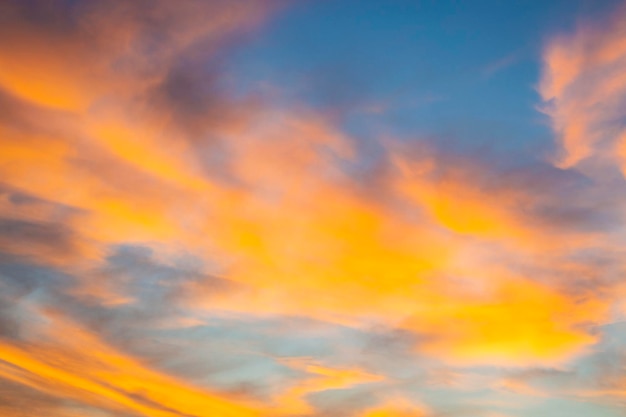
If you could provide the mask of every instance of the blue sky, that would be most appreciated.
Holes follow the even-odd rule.
[[[282,100],[306,103],[337,114],[350,130],[366,136],[384,131],[412,139],[422,136],[443,135],[462,142],[499,147],[537,147],[550,140],[549,121],[536,111],[540,98],[536,91],[544,42],[551,34],[573,26],[583,12],[590,9],[589,2],[555,1],[546,3],[522,1],[503,2],[493,1],[464,2],[450,1],[429,2],[401,1],[396,2],[322,1],[300,3],[283,11],[273,18],[271,26],[234,54],[231,70],[235,73],[232,83],[247,90],[271,86]]]

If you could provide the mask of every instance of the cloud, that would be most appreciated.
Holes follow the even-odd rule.
[[[386,404],[378,406],[362,414],[363,417],[382,417],[386,416],[393,417],[420,417],[429,415],[429,412],[423,408],[415,405],[406,400],[399,399],[397,400],[391,400]]]
[[[370,189],[342,169],[342,161],[358,158],[351,139],[327,119],[305,108],[246,107],[246,112],[211,126],[212,141],[193,140],[185,129],[160,121],[166,109],[188,115],[191,104],[182,102],[176,92],[195,78],[177,78],[182,67],[164,71],[164,81],[156,84],[164,99],[144,102],[145,87],[132,95],[119,94],[93,105],[79,121],[66,123],[51,131],[48,126],[34,126],[32,132],[7,126],[5,177],[15,189],[73,208],[78,214],[62,222],[88,250],[92,261],[101,258],[109,245],[138,243],[161,247],[165,253],[181,249],[205,258],[205,276],[221,276],[238,288],[218,294],[201,290],[214,281],[181,284],[188,305],[204,311],[231,311],[253,314],[307,315],[318,319],[359,326],[371,320],[405,326],[434,340],[430,353],[472,361],[524,362],[559,359],[594,342],[584,325],[604,319],[603,300],[587,300],[578,294],[571,298],[549,282],[530,281],[518,265],[525,256],[559,257],[597,245],[596,222],[591,220],[589,230],[573,230],[568,224],[554,225],[546,213],[563,210],[553,195],[564,182],[555,171],[545,173],[554,184],[539,184],[523,170],[502,176],[502,169],[441,151],[388,149],[388,171]],[[85,273],[74,294],[98,294],[114,303],[131,303],[134,299],[125,288],[118,294],[110,279],[104,282]],[[204,170],[204,156],[210,154],[216,140],[224,157],[222,176],[214,177]],[[528,331],[517,335],[498,316],[526,324]],[[129,23],[137,37],[144,36],[144,23]],[[554,271],[554,264],[533,264],[532,268]],[[564,317],[576,305],[582,305],[581,314]],[[154,58],[154,65],[168,67],[159,56]],[[597,213],[581,204],[580,213]],[[462,330],[444,324],[457,321]],[[381,190],[382,199],[368,190]],[[40,106],[51,106],[22,96]],[[529,305],[536,311],[531,314],[524,311]],[[172,51],[183,48],[173,41]],[[207,108],[220,107],[208,100]],[[185,99],[202,100],[184,93]],[[57,112],[48,114],[56,122]],[[572,189],[585,189],[574,183]]]
[[[252,408],[234,403],[146,368],[140,362],[118,352],[99,341],[97,337],[53,312],[41,312],[50,324],[46,329],[46,339],[54,341],[47,348],[42,345],[0,343],[3,361],[15,368],[4,367],[0,371],[4,378],[21,382],[25,381],[36,389],[114,411],[125,410],[148,416],[200,415],[207,409],[218,411],[223,415],[259,415]],[[60,362],[64,364],[61,369],[53,364]]]
[[[7,252],[18,252],[26,250],[39,256],[46,257],[63,256],[64,253],[75,251],[72,232],[58,223],[40,223],[14,219],[8,219],[0,218],[0,250]],[[19,244],[15,243],[19,240]]]
[[[626,80],[624,74],[626,51],[626,34],[624,30],[625,8],[621,7],[602,22],[583,22],[574,33],[557,37],[548,44],[544,54],[544,72],[539,88],[540,93],[546,102],[545,110],[552,120],[552,124],[562,150],[557,162],[559,166],[566,167],[575,166],[589,158],[598,158],[602,161],[619,167],[624,170],[623,148],[624,139],[623,122],[625,115],[623,110],[626,93]]]
[[[40,105],[70,111],[85,110],[102,98],[119,95],[130,97],[154,83],[160,81],[178,54],[195,46],[200,40],[207,53],[212,53],[226,37],[253,27],[266,13],[269,2],[246,2],[245,7],[234,7],[223,1],[207,3],[186,0],[175,5],[165,1],[128,3],[120,1],[108,2],[95,1],[53,4],[40,1],[30,4],[9,1],[3,5],[3,39],[8,40],[0,45],[3,67],[0,73],[0,84],[14,94]],[[48,53],[51,46],[57,50],[55,54]]]
[[[25,417],[35,413],[39,413],[55,417],[77,417],[87,415],[92,415],[100,417],[113,417],[114,415],[124,417],[131,417],[133,414],[113,414],[66,400],[61,399],[43,393],[25,385],[5,380],[0,383],[0,410],[4,416],[11,417]]]
[[[278,413],[286,415],[301,415],[313,413],[313,409],[310,404],[306,401],[307,397],[311,397],[316,393],[320,393],[329,391],[349,388],[357,385],[370,383],[383,380],[384,378],[378,375],[371,374],[359,369],[334,369],[321,366],[313,361],[299,358],[297,359],[293,358],[283,360],[289,367],[306,372],[307,377],[301,379],[298,383],[293,385],[287,390],[279,395],[276,400],[278,407]]]
[[[461,153],[430,140],[408,143],[381,137],[377,155],[363,155],[364,149],[331,118],[304,105],[287,107],[262,96],[239,97],[221,83],[225,59],[276,7],[275,2],[100,2],[81,2],[5,2],[0,8],[0,117],[0,251],[0,375],[11,386],[29,387],[22,395],[60,415],[85,414],[158,416],[331,414],[336,415],[439,415],[436,401],[415,404],[404,399],[412,389],[459,396],[449,410],[482,413],[492,404],[496,411],[505,408],[473,383],[520,397],[532,392],[531,376],[507,375],[504,386],[490,385],[498,376],[480,374],[476,367],[563,367],[589,356],[602,342],[604,324],[613,320],[623,294],[623,235],[613,229],[622,220],[624,182],[578,169],[585,159],[607,158],[619,165],[622,54],[621,29],[605,34],[596,27],[553,41],[545,52],[546,68],[540,89],[566,154],[558,167],[540,161],[513,164]],[[350,169],[366,159],[379,161],[365,176]]]
[[[492,77],[499,72],[503,71],[519,62],[521,59],[521,51],[517,51],[508,54],[496,60],[489,63],[482,68],[481,73],[483,77],[487,79]]]

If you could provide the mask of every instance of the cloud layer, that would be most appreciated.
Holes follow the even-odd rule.
[[[0,7],[0,371],[0,410],[4,415],[99,416],[525,416],[566,404],[590,403],[590,414],[607,416],[624,405],[624,317],[626,136],[623,127],[626,45],[621,8],[605,23],[590,23],[547,42],[539,91],[562,153],[557,161],[515,161],[487,153],[471,154],[435,139],[379,137],[375,153],[329,114],[306,104],[288,105],[269,95],[231,91],[226,61],[288,5],[269,1],[89,2],[6,1]]]

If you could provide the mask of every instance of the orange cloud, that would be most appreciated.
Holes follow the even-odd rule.
[[[9,367],[4,366],[0,371],[4,377],[56,396],[71,398],[77,401],[107,409],[133,411],[145,416],[172,417],[181,413],[199,415],[208,411],[226,416],[252,416],[261,414],[249,406],[241,405],[175,379],[155,372],[134,359],[116,351],[85,330],[56,314],[48,312],[44,316],[49,324],[43,331],[46,341],[35,344],[12,345],[3,341],[0,345],[0,356]]]
[[[233,290],[213,294],[196,283],[182,288],[184,307],[200,315],[226,311],[261,316],[278,314],[299,315],[364,328],[378,323],[402,327],[424,337],[415,350],[453,364],[494,364],[511,366],[562,363],[598,341],[587,327],[607,320],[612,300],[592,291],[572,291],[554,276],[567,268],[582,276],[585,268],[568,258],[601,244],[605,236],[552,225],[533,210],[544,202],[528,188],[503,183],[493,187],[484,179],[499,175],[498,170],[465,160],[460,164],[428,154],[412,156],[390,146],[388,171],[367,188],[346,173],[341,165],[358,157],[351,138],[323,117],[307,109],[246,106],[233,117],[208,122],[203,112],[197,116],[210,141],[189,134],[188,126],[174,120],[175,104],[150,99],[168,76],[178,56],[200,47],[208,60],[230,34],[247,30],[267,12],[266,6],[233,7],[227,2],[159,2],[148,18],[164,26],[164,44],[157,57],[142,53],[150,29],[135,21],[142,9],[116,2],[110,14],[98,8],[85,14],[78,26],[86,38],[37,27],[21,17],[19,6],[8,6],[15,23],[0,28],[0,35],[10,33],[17,42],[0,41],[0,86],[25,115],[17,121],[0,119],[0,175],[8,186],[38,201],[19,208],[9,197],[0,197],[0,214],[22,230],[22,240],[0,239],[0,249],[60,267],[78,278],[64,294],[109,306],[136,302],[102,274],[90,274],[110,245],[141,242],[163,253],[186,251],[206,261],[206,271],[234,282]],[[63,315],[46,313],[48,339],[29,343],[0,340],[1,377],[59,397],[65,397],[113,412],[123,410],[149,416],[170,417],[178,414],[261,415],[258,405],[244,404],[163,374],[113,348]],[[607,155],[626,160],[624,134],[618,147],[611,117],[618,114],[626,83],[619,74],[626,42],[593,29],[554,42],[546,51],[546,74],[541,87],[543,98],[554,102],[549,111],[566,153],[562,166],[576,165],[608,140]],[[383,380],[359,368],[333,369],[290,360],[289,365],[310,375],[277,397],[271,411],[279,415],[310,413],[307,394]],[[424,409],[396,400],[367,411],[365,417],[425,415]],[[36,232],[28,242],[23,231],[57,225],[54,239]],[[208,170],[207,155],[221,157],[218,173]],[[70,241],[61,254],[53,243]],[[605,103],[602,112],[594,110],[598,102]]]
[[[281,361],[292,368],[306,372],[310,376],[302,379],[297,383],[289,388],[275,399],[277,411],[280,415],[303,415],[311,413],[315,410],[306,402],[306,397],[310,394],[327,390],[340,389],[348,388],[356,385],[381,381],[385,378],[357,369],[335,369],[321,366],[307,359],[288,359]]]
[[[557,363],[572,354],[578,353],[579,347],[593,344],[597,340],[577,327],[587,321],[596,322],[603,319],[607,313],[605,304],[597,300],[580,300],[572,299],[544,286],[523,280],[500,280],[489,297],[472,300],[442,300],[432,307],[434,313],[426,312],[412,320],[414,326],[423,331],[432,331],[436,338],[427,344],[426,349],[436,354],[462,362],[492,363],[497,362],[518,365],[529,363]]]
[[[122,96],[129,98],[161,80],[178,54],[203,39],[208,52],[213,52],[226,36],[248,30],[258,24],[270,9],[270,2],[245,2],[245,7],[234,7],[223,0],[206,4],[185,0],[174,5],[166,1],[158,1],[149,5],[140,2],[133,4],[121,1],[97,2],[75,6],[71,13],[44,2],[37,2],[41,13],[48,13],[52,22],[55,18],[58,26],[52,23],[42,25],[29,14],[29,7],[12,2],[2,5],[3,16],[0,47],[0,86],[12,93],[36,104],[67,111],[83,112],[100,100]],[[162,31],[158,51],[150,48],[156,26]]]
[[[383,404],[378,405],[362,414],[361,417],[420,417],[429,415],[428,410],[424,407],[415,405],[403,398],[389,399]]]
[[[588,236],[569,238],[569,246],[558,245],[559,235],[550,236],[531,218],[520,214],[520,208],[534,203],[523,190],[487,195],[474,184],[467,182],[473,173],[459,169],[444,180],[432,178],[430,171],[397,160],[399,169],[391,174],[389,189],[398,193],[399,204],[387,204],[363,195],[326,152],[351,158],[350,140],[322,120],[308,113],[260,113],[251,116],[248,126],[223,127],[233,135],[225,145],[231,156],[230,171],[240,184],[232,187],[201,174],[192,156],[192,148],[172,142],[172,151],[164,152],[161,144],[170,143],[149,124],[116,119],[120,129],[98,129],[94,124],[85,131],[90,141],[79,147],[63,139],[39,137],[13,132],[6,143],[4,173],[13,186],[41,197],[81,210],[67,221],[79,240],[104,244],[132,241],[156,242],[206,255],[224,277],[240,284],[237,290],[206,299],[201,290],[189,293],[189,305],[211,310],[221,309],[260,314],[302,314],[353,325],[372,320],[406,324],[414,331],[431,333],[437,341],[430,353],[473,361],[516,361],[551,360],[595,341],[576,326],[603,318],[601,307],[586,309],[553,327],[550,323],[576,307],[577,300],[559,294],[557,289],[516,278],[513,284],[502,271],[516,252],[535,253],[546,250],[566,251],[589,244]],[[100,299],[105,303],[131,302],[114,288],[84,279],[71,293]],[[506,320],[515,320],[524,331],[513,331]],[[459,323],[463,329],[459,332],[445,323]],[[463,281],[462,291],[454,290]]]
[[[615,148],[619,139],[624,133],[619,121],[625,116],[623,110],[626,97],[626,80],[624,62],[626,54],[626,33],[624,29],[625,13],[623,7],[615,12],[604,25],[588,24],[580,26],[574,34],[556,38],[550,42],[544,53],[544,71],[539,90],[546,103],[545,111],[552,119],[554,129],[564,153],[558,162],[559,166],[566,167],[575,166],[585,159],[593,156],[607,159],[624,169],[624,160]]]
[[[459,172],[445,181],[434,180],[424,173],[414,177],[405,173],[393,179],[402,194],[407,193],[417,216],[411,220],[395,208],[382,206],[356,195],[341,177],[329,181],[304,171],[282,178],[281,166],[262,163],[272,160],[272,148],[266,147],[263,154],[252,152],[241,159],[265,175],[262,185],[267,188],[268,198],[251,194],[233,204],[221,218],[224,231],[213,228],[216,245],[232,260],[225,276],[242,284],[242,290],[204,301],[191,294],[190,301],[207,308],[263,313],[307,314],[322,319],[357,325],[363,320],[381,320],[404,325],[417,332],[430,334],[434,341],[425,348],[430,354],[452,360],[515,364],[558,361],[595,342],[580,325],[602,321],[607,311],[605,301],[592,299],[583,302],[574,296],[562,294],[560,289],[508,271],[508,262],[521,254],[536,256],[549,249],[553,256],[586,246],[594,241],[585,236],[568,235],[569,245],[558,244],[564,235],[547,236],[540,223],[520,214],[523,206],[532,205],[532,198],[520,190],[502,195],[486,195],[466,180],[471,177],[465,172]],[[307,184],[305,196],[290,183],[294,180]],[[318,171],[324,171],[324,160],[317,162]]]
[[[56,313],[47,312],[43,315],[48,322],[43,335],[49,341],[31,345],[27,343],[15,345],[3,341],[0,345],[0,353],[5,364],[0,369],[1,376],[53,395],[112,410],[124,410],[136,412],[146,416],[173,417],[181,414],[200,415],[209,411],[226,416],[259,416],[259,412],[250,406],[241,404],[161,374],[146,367],[138,361],[119,352],[103,343],[97,337]]]

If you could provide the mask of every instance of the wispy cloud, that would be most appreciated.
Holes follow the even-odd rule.
[[[605,163],[615,164],[623,170],[623,127],[626,80],[624,76],[624,58],[626,54],[626,33],[624,29],[624,7],[620,7],[603,22],[583,22],[574,34],[561,36],[555,39],[549,44],[544,57],[545,69],[539,90],[546,103],[545,111],[552,117],[555,132],[562,148],[562,154],[557,161],[560,166],[567,167],[576,165],[589,158],[598,158]]]

